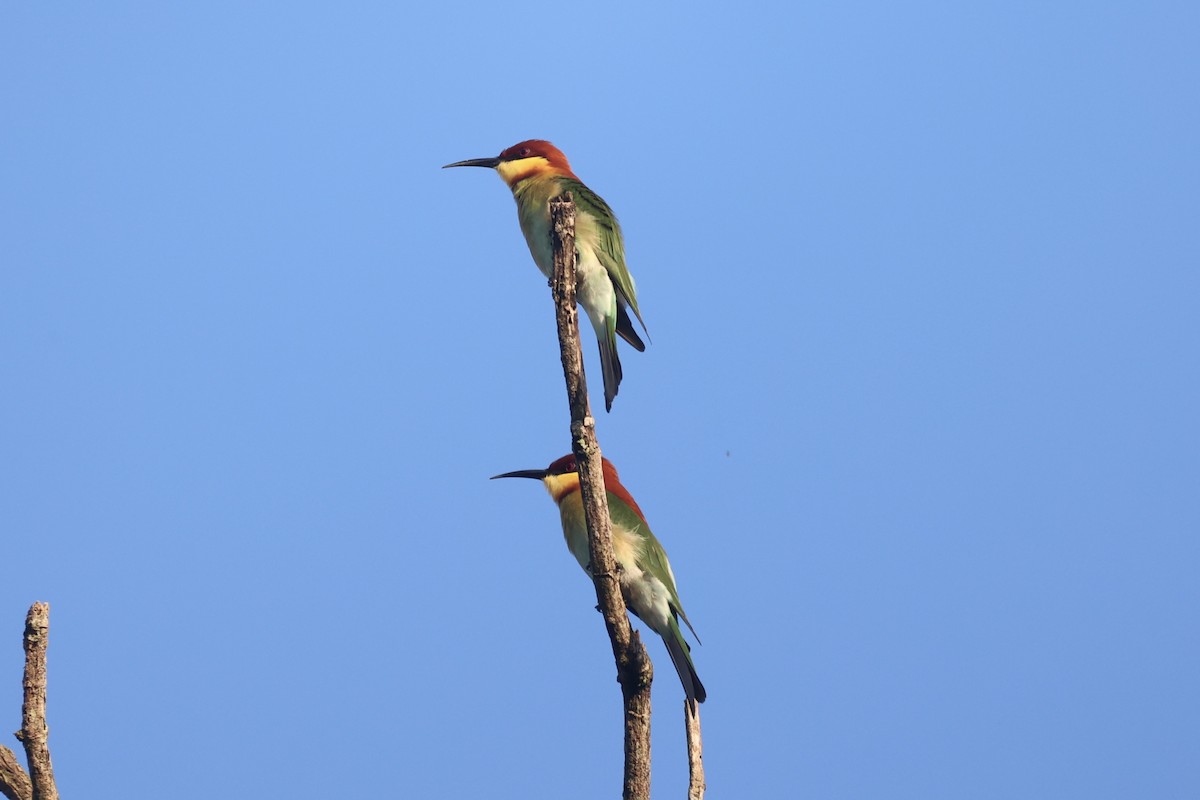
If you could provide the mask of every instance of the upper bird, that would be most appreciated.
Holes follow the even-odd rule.
[[[549,201],[567,191],[571,191],[576,209],[577,301],[585,310],[597,335],[603,374],[606,410],[610,410],[622,377],[615,336],[619,335],[638,351],[644,351],[645,345],[634,329],[627,310],[631,308],[645,332],[646,328],[638,308],[634,281],[626,266],[622,233],[616,217],[605,201],[593,192],[573,173],[565,155],[548,141],[534,139],[521,142],[506,149],[498,157],[470,159],[449,164],[443,168],[469,166],[494,168],[510,188],[517,204],[520,226],[534,261],[548,280],[553,276],[553,249]]]
[[[706,691],[697,674],[678,622],[681,617],[695,636],[694,631],[681,604],[672,570],[663,547],[654,535],[637,503],[621,483],[615,468],[607,459],[602,459],[604,482],[612,526],[613,547],[622,594],[628,609],[662,637],[689,701],[705,702]],[[569,454],[556,460],[545,469],[508,472],[493,478],[528,478],[541,480],[560,509],[561,522],[567,546],[580,565],[590,575],[590,548],[575,455]]]

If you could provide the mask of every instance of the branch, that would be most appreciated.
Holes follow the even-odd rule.
[[[26,659],[23,682],[24,694],[22,713],[22,730],[17,734],[25,749],[31,782],[33,800],[59,800],[54,778],[48,742],[48,727],[46,723],[46,685],[47,681],[46,652],[48,643],[49,607],[48,603],[34,603],[28,613],[24,635],[24,644]]]
[[[6,747],[0,745],[0,793],[9,800],[32,800],[32,786],[30,780],[13,752]]]
[[[685,699],[684,706],[689,772],[689,779],[688,800],[703,800],[706,786],[704,777],[701,732],[698,705]]]
[[[625,719],[625,766],[623,796],[626,800],[650,798],[650,690],[653,669],[645,649],[630,625],[621,591],[612,542],[611,524],[603,479],[601,455],[595,432],[595,421],[590,411],[580,345],[576,295],[575,207],[568,193],[550,201],[553,230],[554,261],[553,288],[561,356],[571,414],[572,449],[576,458],[589,537],[591,571],[599,605],[610,639],[623,696]]]

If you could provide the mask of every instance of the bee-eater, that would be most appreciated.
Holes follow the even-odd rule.
[[[620,481],[616,470],[606,458],[601,461],[612,526],[614,554],[618,567],[622,595],[629,610],[661,636],[690,701],[705,702],[706,692],[698,677],[678,622],[681,617],[695,637],[695,632],[682,607],[671,568],[664,549],[652,532],[639,506]],[[541,480],[558,506],[566,544],[580,565],[590,575],[590,555],[587,529],[575,456],[569,453],[541,470],[521,470],[498,475],[493,478],[521,477]]]
[[[534,261],[548,280],[553,276],[553,249],[549,201],[567,191],[571,191],[576,209],[577,301],[586,311],[598,339],[603,376],[606,410],[610,410],[622,377],[615,336],[619,335],[638,351],[644,351],[645,345],[634,329],[626,308],[632,309],[642,328],[646,329],[638,308],[634,281],[626,266],[622,232],[612,209],[573,173],[565,155],[549,141],[527,140],[505,149],[498,157],[471,159],[448,164],[443,168],[469,166],[494,168],[511,189],[518,208],[519,223]]]

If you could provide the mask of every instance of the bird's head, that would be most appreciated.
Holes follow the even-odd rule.
[[[491,479],[508,478],[527,478],[541,480],[557,504],[567,495],[579,489],[579,478],[574,454],[569,454],[554,461],[546,469],[518,470],[494,476]]]
[[[572,171],[565,155],[549,141],[532,139],[516,144],[504,150],[497,157],[470,159],[445,165],[443,168],[470,166],[494,168],[511,189],[521,182],[530,178],[544,175],[576,177]]]
[[[521,477],[541,480],[556,503],[561,503],[564,498],[579,490],[579,477],[576,459],[573,454],[568,454],[555,460],[546,469],[520,470],[497,475],[491,479]],[[602,458],[602,467],[605,487],[607,492],[615,495],[627,504],[641,517],[642,513],[633,498],[620,482],[616,468],[607,458]]]

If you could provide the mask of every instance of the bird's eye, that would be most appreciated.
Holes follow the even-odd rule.
[[[531,155],[531,150],[527,147],[523,147],[519,152],[519,156],[523,158],[527,157]]]

